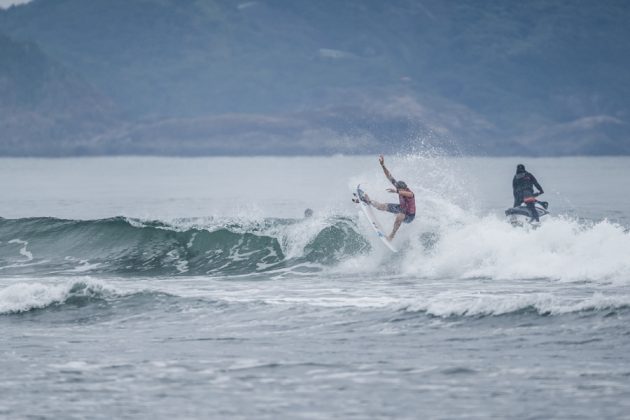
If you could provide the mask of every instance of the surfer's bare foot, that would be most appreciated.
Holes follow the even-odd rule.
[[[391,235],[391,234],[387,236],[387,240],[391,242],[393,240],[394,236],[395,235]]]
[[[367,194],[363,194],[363,201],[366,202],[366,203],[371,205],[371,200]]]

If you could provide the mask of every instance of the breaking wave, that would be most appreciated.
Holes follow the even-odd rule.
[[[11,285],[0,290],[0,314],[20,313],[38,309],[42,309],[53,306],[67,304],[81,305],[96,301],[102,300],[117,293],[116,291],[102,283],[93,281],[80,281],[61,284],[19,283]]]
[[[630,233],[626,227],[608,221],[588,222],[557,216],[548,219],[538,229],[513,227],[495,215],[477,216],[438,202],[435,206],[443,211],[432,211],[430,201],[423,204],[426,213],[401,229],[394,244],[401,250],[394,256],[381,244],[363,218],[338,215],[305,219],[267,219],[255,220],[206,218],[180,219],[168,222],[139,220],[120,217],[98,220],[65,220],[52,218],[0,219],[0,275],[44,275],[103,274],[121,276],[233,276],[280,272],[303,274],[323,272],[369,276],[398,275],[426,279],[550,279],[562,281],[591,281],[630,284]]]
[[[258,222],[246,222],[231,220],[181,220],[171,224],[155,221],[143,221],[118,217],[104,220],[65,220],[52,218],[0,219],[0,274],[109,273],[119,275],[240,275],[289,268],[300,270],[317,270],[366,251],[370,246],[357,231],[353,221],[346,218],[318,219],[298,221],[294,220],[269,219]]]
[[[85,316],[95,316],[99,318],[108,312],[122,314],[126,312],[134,313],[139,310],[146,311],[153,307],[160,311],[168,310],[168,303],[177,303],[178,297],[159,291],[153,291],[145,289],[132,291],[123,291],[103,281],[85,278],[64,281],[42,282],[23,281],[17,282],[0,289],[0,315],[20,314],[32,312],[50,311],[54,313],[65,310],[85,309]],[[68,320],[72,322],[76,317],[70,314]]]

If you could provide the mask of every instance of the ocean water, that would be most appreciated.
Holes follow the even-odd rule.
[[[350,199],[352,188],[362,182],[373,198],[388,201],[388,186],[375,157],[287,158],[175,158],[0,159],[0,417],[7,418],[600,418],[630,418],[630,158],[490,159],[412,155],[387,158],[393,176],[406,181],[419,197],[416,221],[402,227],[394,243],[402,251],[393,255],[377,239]],[[538,228],[510,226],[502,213],[512,202],[511,181],[516,163],[524,163],[543,185],[551,213]],[[380,222],[391,227],[392,215],[381,213]],[[315,210],[312,218],[302,217],[306,207]]]

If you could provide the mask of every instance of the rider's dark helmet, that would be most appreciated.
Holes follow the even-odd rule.
[[[407,184],[403,181],[398,181],[395,183],[395,187],[398,189],[407,189]]]
[[[525,166],[522,164],[518,164],[517,167],[517,173],[525,172]]]

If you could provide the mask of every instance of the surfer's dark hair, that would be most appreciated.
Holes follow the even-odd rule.
[[[395,187],[399,189],[406,189],[408,188],[406,183],[403,181],[398,181],[395,183]]]
[[[522,164],[518,164],[517,167],[517,172],[525,172],[525,166]]]

